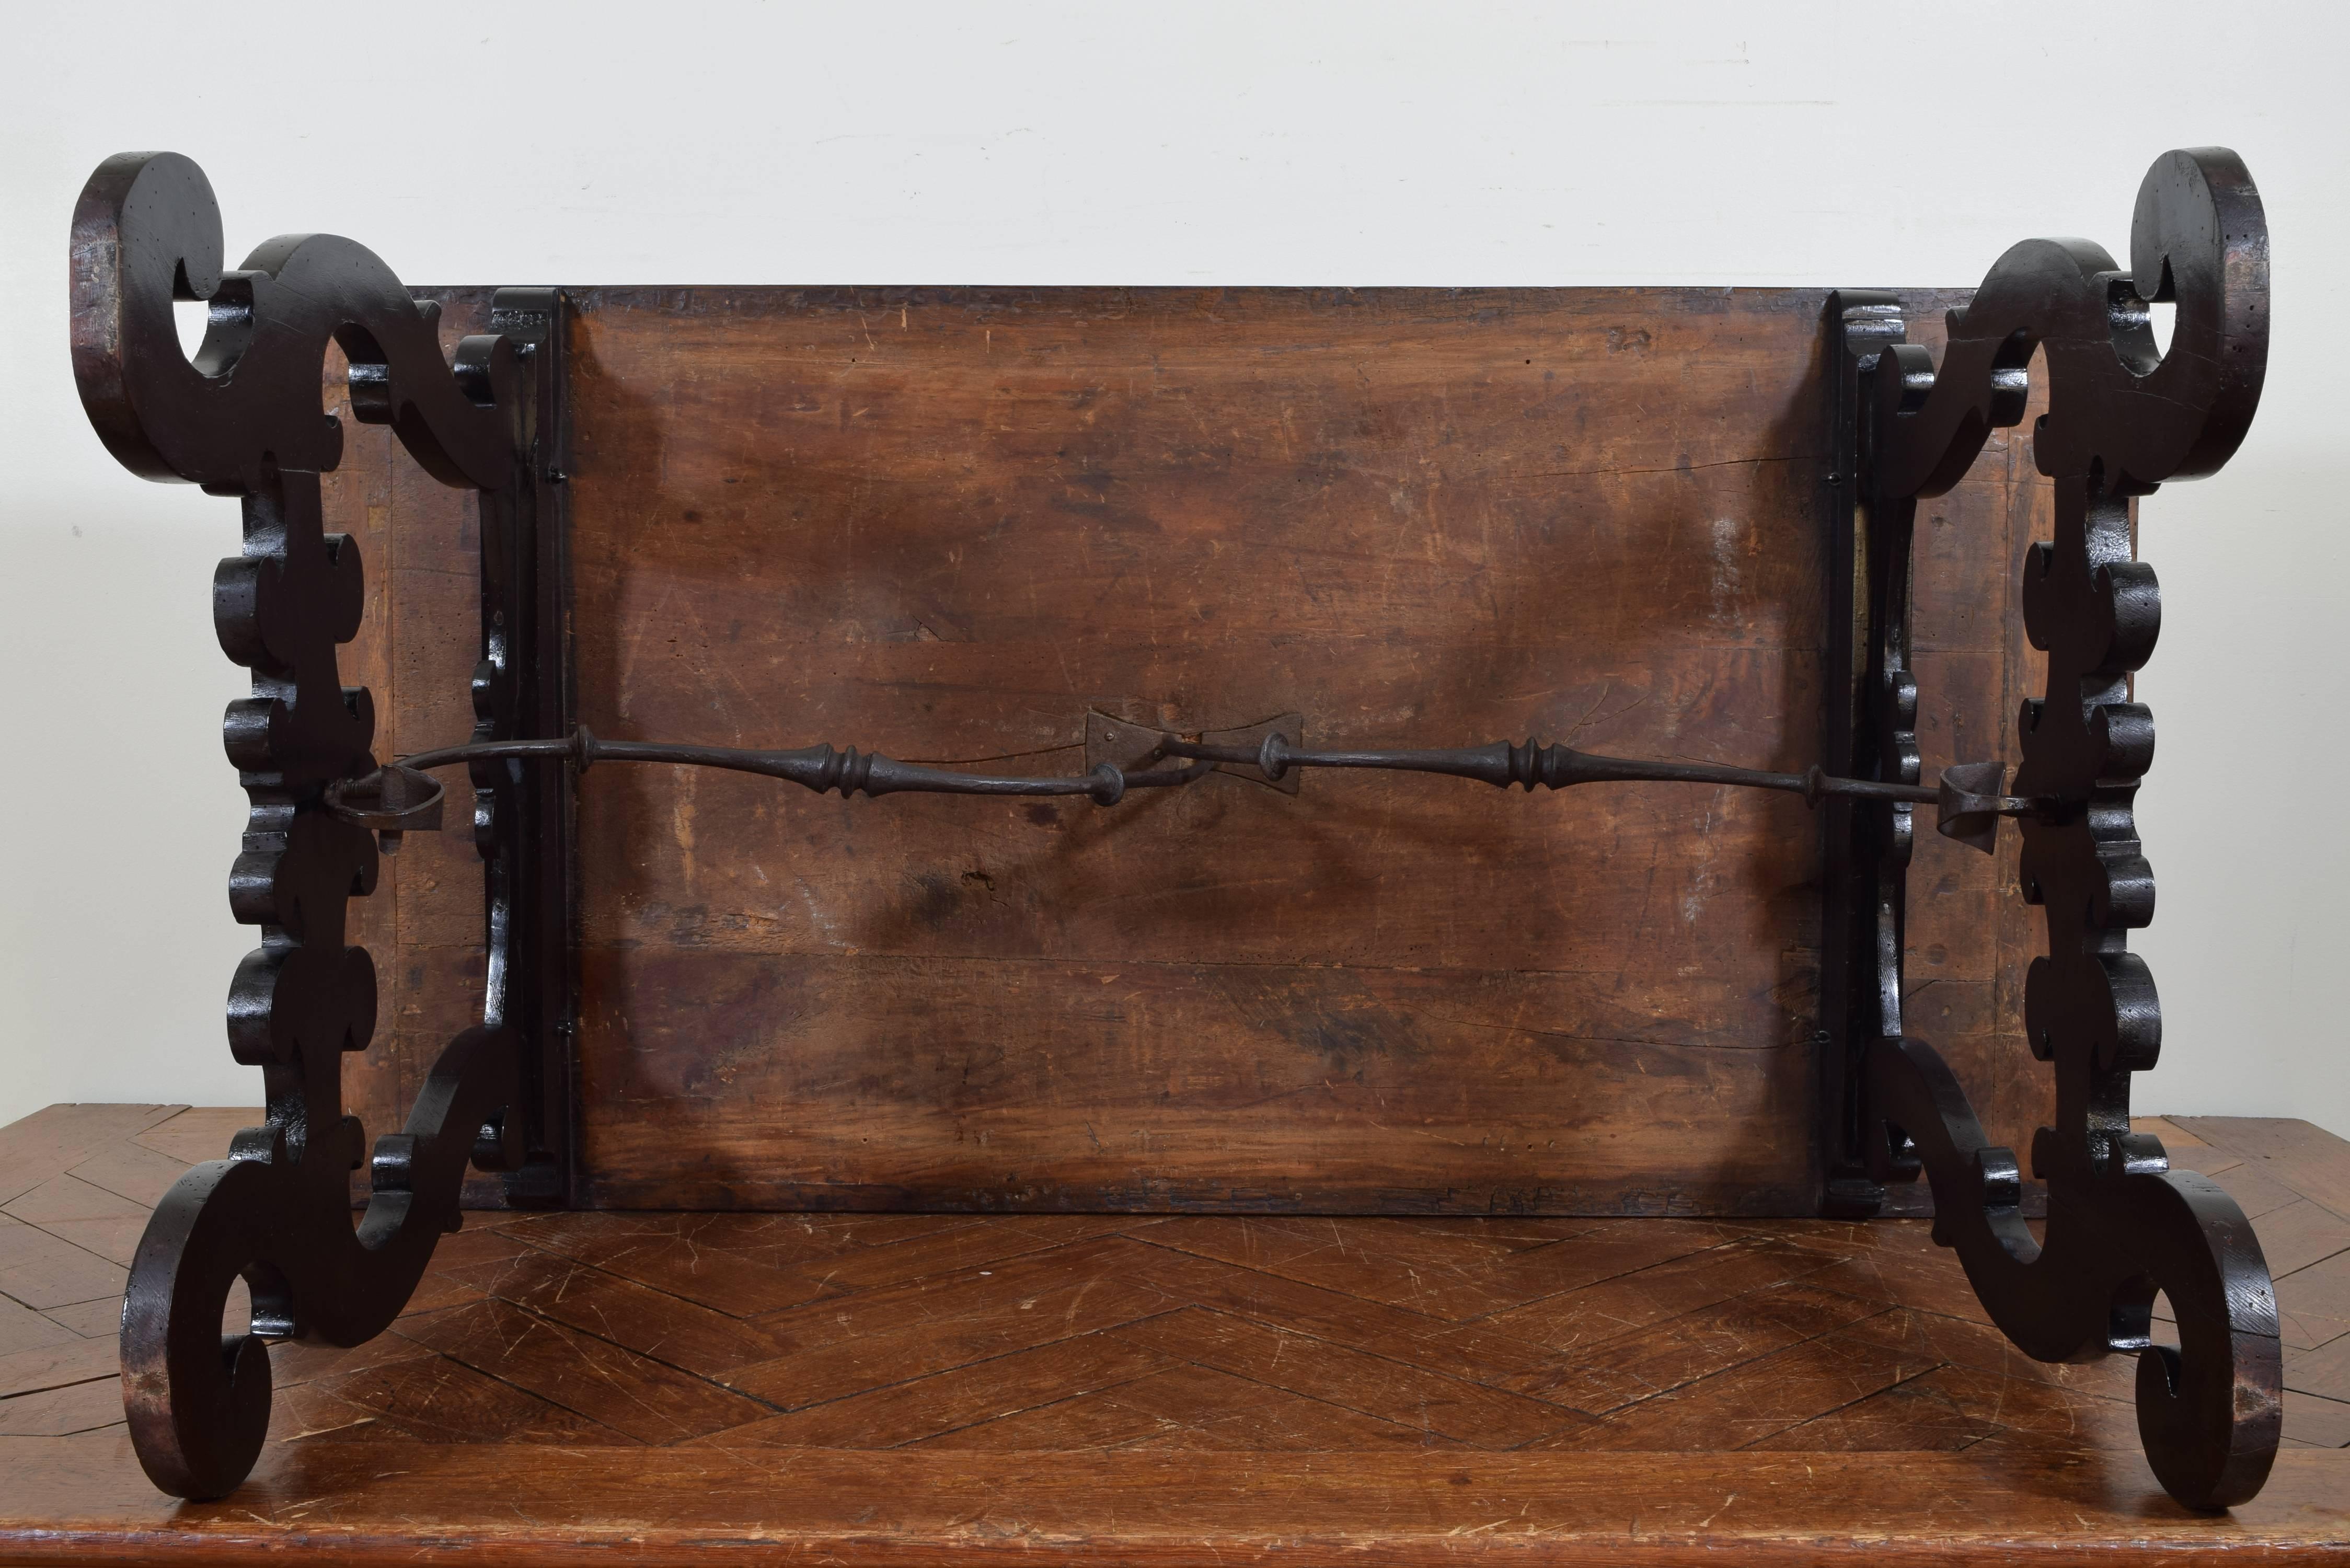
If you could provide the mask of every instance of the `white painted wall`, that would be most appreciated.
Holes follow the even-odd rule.
[[[922,5],[419,3],[68,5],[10,0],[0,127],[0,1122],[65,1098],[253,1103],[258,1076],[228,1061],[219,1004],[249,933],[229,922],[222,890],[243,807],[218,745],[219,712],[243,679],[215,650],[206,597],[213,561],[234,546],[234,507],[119,471],[83,424],[66,356],[66,227],[76,192],[99,159],[120,149],[178,149],[206,167],[224,207],[232,256],[281,229],[349,234],[415,282],[1968,285],[2013,239],[2085,232],[2124,255],[2136,182],[2165,148],[2219,141],[2243,152],[2266,194],[2275,241],[2276,344],[2261,421],[2227,472],[2147,504],[2142,538],[2168,593],[2163,646],[2141,683],[2163,732],[2141,816],[2162,886],[2160,919],[2144,938],[2167,1003],[2168,1054],[2137,1096],[2143,1109],[2304,1116],[2350,1135],[2350,1073],[2333,980],[2350,943],[2336,788],[2350,755],[2334,691],[2350,556],[2335,501],[2350,450],[2325,299],[2350,246],[2350,122],[2340,77],[2350,13],[2324,0],[1866,3]],[[2202,805],[2254,783],[2264,804],[2223,815]]]

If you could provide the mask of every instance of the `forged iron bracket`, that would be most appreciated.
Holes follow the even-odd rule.
[[[1879,291],[1845,290],[1830,295],[1825,309],[1826,474],[1822,487],[1826,565],[1822,764],[1846,775],[1916,784],[1921,768],[1915,733],[1916,685],[1908,671],[1910,515],[1866,506],[1859,479],[1861,376],[1904,331],[1898,297]],[[1822,811],[1823,886],[1820,990],[1818,1141],[1824,1215],[1870,1218],[1884,1209],[1886,1189],[1868,1175],[1861,1129],[1860,1064],[1867,1043],[1899,1029],[1907,871],[1913,842],[1914,809],[1906,804],[1830,800]]]
[[[1085,714],[1085,761],[1089,769],[1106,763],[1134,774],[1160,764],[1164,753],[1161,744],[1166,733],[1164,727],[1138,724],[1095,709]],[[1244,727],[1195,732],[1191,738],[1211,743],[1254,750],[1271,734],[1280,733],[1301,744],[1305,722],[1301,713],[1284,713]],[[1259,769],[1245,763],[1220,763],[1210,764],[1212,770],[1292,795],[1299,794],[1303,774],[1294,770],[1276,779],[1267,778]]]
[[[1988,1140],[1955,1075],[1929,1044],[1906,1033],[1902,1011],[1903,899],[1913,812],[1906,803],[1831,802],[1825,841],[1821,1056],[1824,1210],[1862,1216],[1884,1206],[1887,1183],[1929,1180],[1938,1242],[1954,1248],[1990,1317],[2024,1352],[2045,1362],[2135,1353],[2139,1430],[2152,1470],[2180,1502],[2208,1510],[2249,1500],[2265,1480],[2281,1433],[2281,1354],[2274,1293],[2258,1242],[2238,1205],[2206,1177],[2171,1169],[2158,1139],[2129,1127],[2129,1077],[2156,1064],[2161,1017],[2150,971],[2125,943],[2153,917],[2155,885],[2134,824],[2133,797],[2153,755],[2153,719],[2129,685],[2156,646],[2160,604],[2153,570],[2136,559],[2133,505],[2164,482],[2214,473],[2236,450],[2257,408],[2268,346],[2268,243],[2260,196],[2235,153],[2209,148],[2166,153],[2140,186],[2126,267],[2085,240],[2026,241],[1999,259],[1965,308],[1951,312],[1941,360],[1908,341],[1895,296],[1853,289],[1831,296],[1826,311],[1830,670],[1826,763],[1859,776],[1917,782],[1917,690],[1908,661],[1910,545],[1917,502],[1956,485],[1994,431],[2023,418],[2035,353],[2045,364],[2047,408],[2031,434],[2035,466],[2054,482],[2054,538],[2025,552],[2021,589],[2027,638],[2048,657],[2046,694],[2022,704],[2016,792],[2036,805],[2021,818],[2020,895],[2043,910],[2049,951],[2030,965],[2022,1033],[2054,1074],[2056,1122],[2035,1134],[2028,1168],[2047,1186],[2045,1232],[2036,1237],[2022,1214],[2022,1162]],[[1955,837],[1994,831],[2002,771],[1979,763],[1944,775],[1942,808]],[[2158,1292],[2168,1299],[2180,1344],[2155,1343],[2151,1308]],[[2149,322],[2152,301],[2176,303],[2173,341],[2158,350]]]
[[[490,1028],[510,1027],[519,1040],[524,1159],[503,1175],[505,1199],[511,1207],[568,1207],[575,1176],[577,902],[574,771],[485,761],[472,763],[474,842],[484,863],[484,925],[490,950],[484,1023]],[[490,327],[518,352],[517,468],[512,483],[480,498],[481,658],[472,680],[475,742],[568,737],[574,725],[569,599],[567,312],[559,290],[505,287],[493,296]]]

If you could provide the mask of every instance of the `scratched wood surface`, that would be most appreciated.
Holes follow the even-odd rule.
[[[1451,745],[1510,736],[1797,770],[1814,761],[1822,634],[1816,290],[588,290],[576,296],[574,567],[581,717],[601,735],[764,745],[852,742],[903,758],[1039,772],[1078,772],[1087,708],[1189,728],[1300,711],[1312,742]],[[608,767],[583,782],[582,1152],[586,1200],[610,1207],[1733,1214],[1803,1212],[1811,1205],[1817,851],[1801,803],[1747,792],[1603,785],[1531,799],[1452,780],[1315,776],[1295,799],[1228,777],[1122,807],[914,797],[845,802],[735,775]],[[387,753],[462,738],[476,639],[470,506],[424,480],[370,427],[357,427],[329,512],[362,539],[373,597],[351,668],[377,691]],[[2012,584],[2046,499],[2019,439],[1920,520],[1918,639],[1927,765],[2002,754],[2029,675]],[[1912,885],[1912,1026],[1954,1060],[2000,1140],[2027,1147],[2050,1091],[2016,1032],[2032,932],[2007,855],[1986,861],[1924,834]],[[454,834],[404,851],[359,924],[387,986],[379,1044],[353,1065],[354,1101],[372,1130],[390,1127],[481,989],[478,868]],[[450,337],[479,325],[483,293],[444,290]],[[1952,294],[1918,292],[1915,333],[1931,341]]]
[[[2245,1206],[2275,1272],[2285,1340],[2285,1449],[2265,1492],[2230,1515],[2190,1516],[2165,1497],[2138,1456],[2128,1357],[2074,1366],[2027,1362],[1982,1320],[1953,1260],[1916,1220],[909,1214],[478,1213],[444,1243],[421,1292],[390,1333],[357,1349],[276,1345],[273,1435],[252,1482],[219,1505],[177,1506],[145,1485],[124,1437],[113,1334],[124,1264],[160,1193],[257,1111],[59,1106],[0,1132],[0,1560],[271,1559],[310,1547],[364,1561],[480,1549],[495,1561],[704,1561],[727,1549],[831,1563],[1431,1563],[1491,1552],[1540,1563],[1859,1560],[2067,1563],[2240,1555],[2344,1561],[2350,1535],[2350,1146],[2304,1123],[2203,1118],[2141,1123]]]

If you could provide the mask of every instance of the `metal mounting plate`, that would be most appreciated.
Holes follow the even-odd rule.
[[[1086,715],[1086,763],[1088,769],[1107,763],[1130,774],[1167,764],[1159,751],[1160,737],[1170,730],[1135,723],[1090,709]],[[1279,732],[1295,745],[1304,744],[1304,718],[1300,712],[1279,714],[1247,726],[1199,732],[1173,732],[1207,744],[1256,748],[1269,733]],[[1254,765],[1218,763],[1213,769],[1291,795],[1298,794],[1305,769],[1292,768],[1278,781],[1267,779]]]

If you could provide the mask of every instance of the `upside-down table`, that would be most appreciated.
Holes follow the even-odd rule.
[[[2252,182],[2231,152],[2167,153],[2140,189],[2126,265],[2085,240],[2019,244],[1970,296],[1856,290],[411,289],[348,240],[283,237],[227,270],[210,187],[185,158],[125,154],[94,174],[74,220],[74,364],[92,424],[126,467],[240,500],[244,544],[213,585],[222,647],[255,675],[225,732],[252,808],[230,903],[263,937],[231,984],[229,1045],[266,1085],[267,1114],[161,1199],[131,1266],[121,1341],[131,1435],[155,1484],[191,1499],[234,1491],[269,1428],[271,1341],[360,1345],[395,1319],[465,1201],[525,1208],[945,1212],[1867,1216],[1929,1211],[1996,1326],[2041,1361],[2134,1353],[2138,1430],[2161,1484],[2196,1509],[2251,1499],[2276,1453],[2281,1391],[2277,1310],[2259,1244],[2235,1200],[2129,1124],[2128,1084],[2161,1044],[2153,981],[2126,942],[2155,906],[2130,805],[2154,742],[2129,681],[2154,651],[2159,596],[2134,537],[2138,499],[2223,465],[2256,408],[2267,346],[2266,228]],[[443,792],[461,765],[470,788],[472,877]],[[173,302],[206,302],[203,348],[182,353]],[[240,1280],[251,1324],[220,1326]]]

